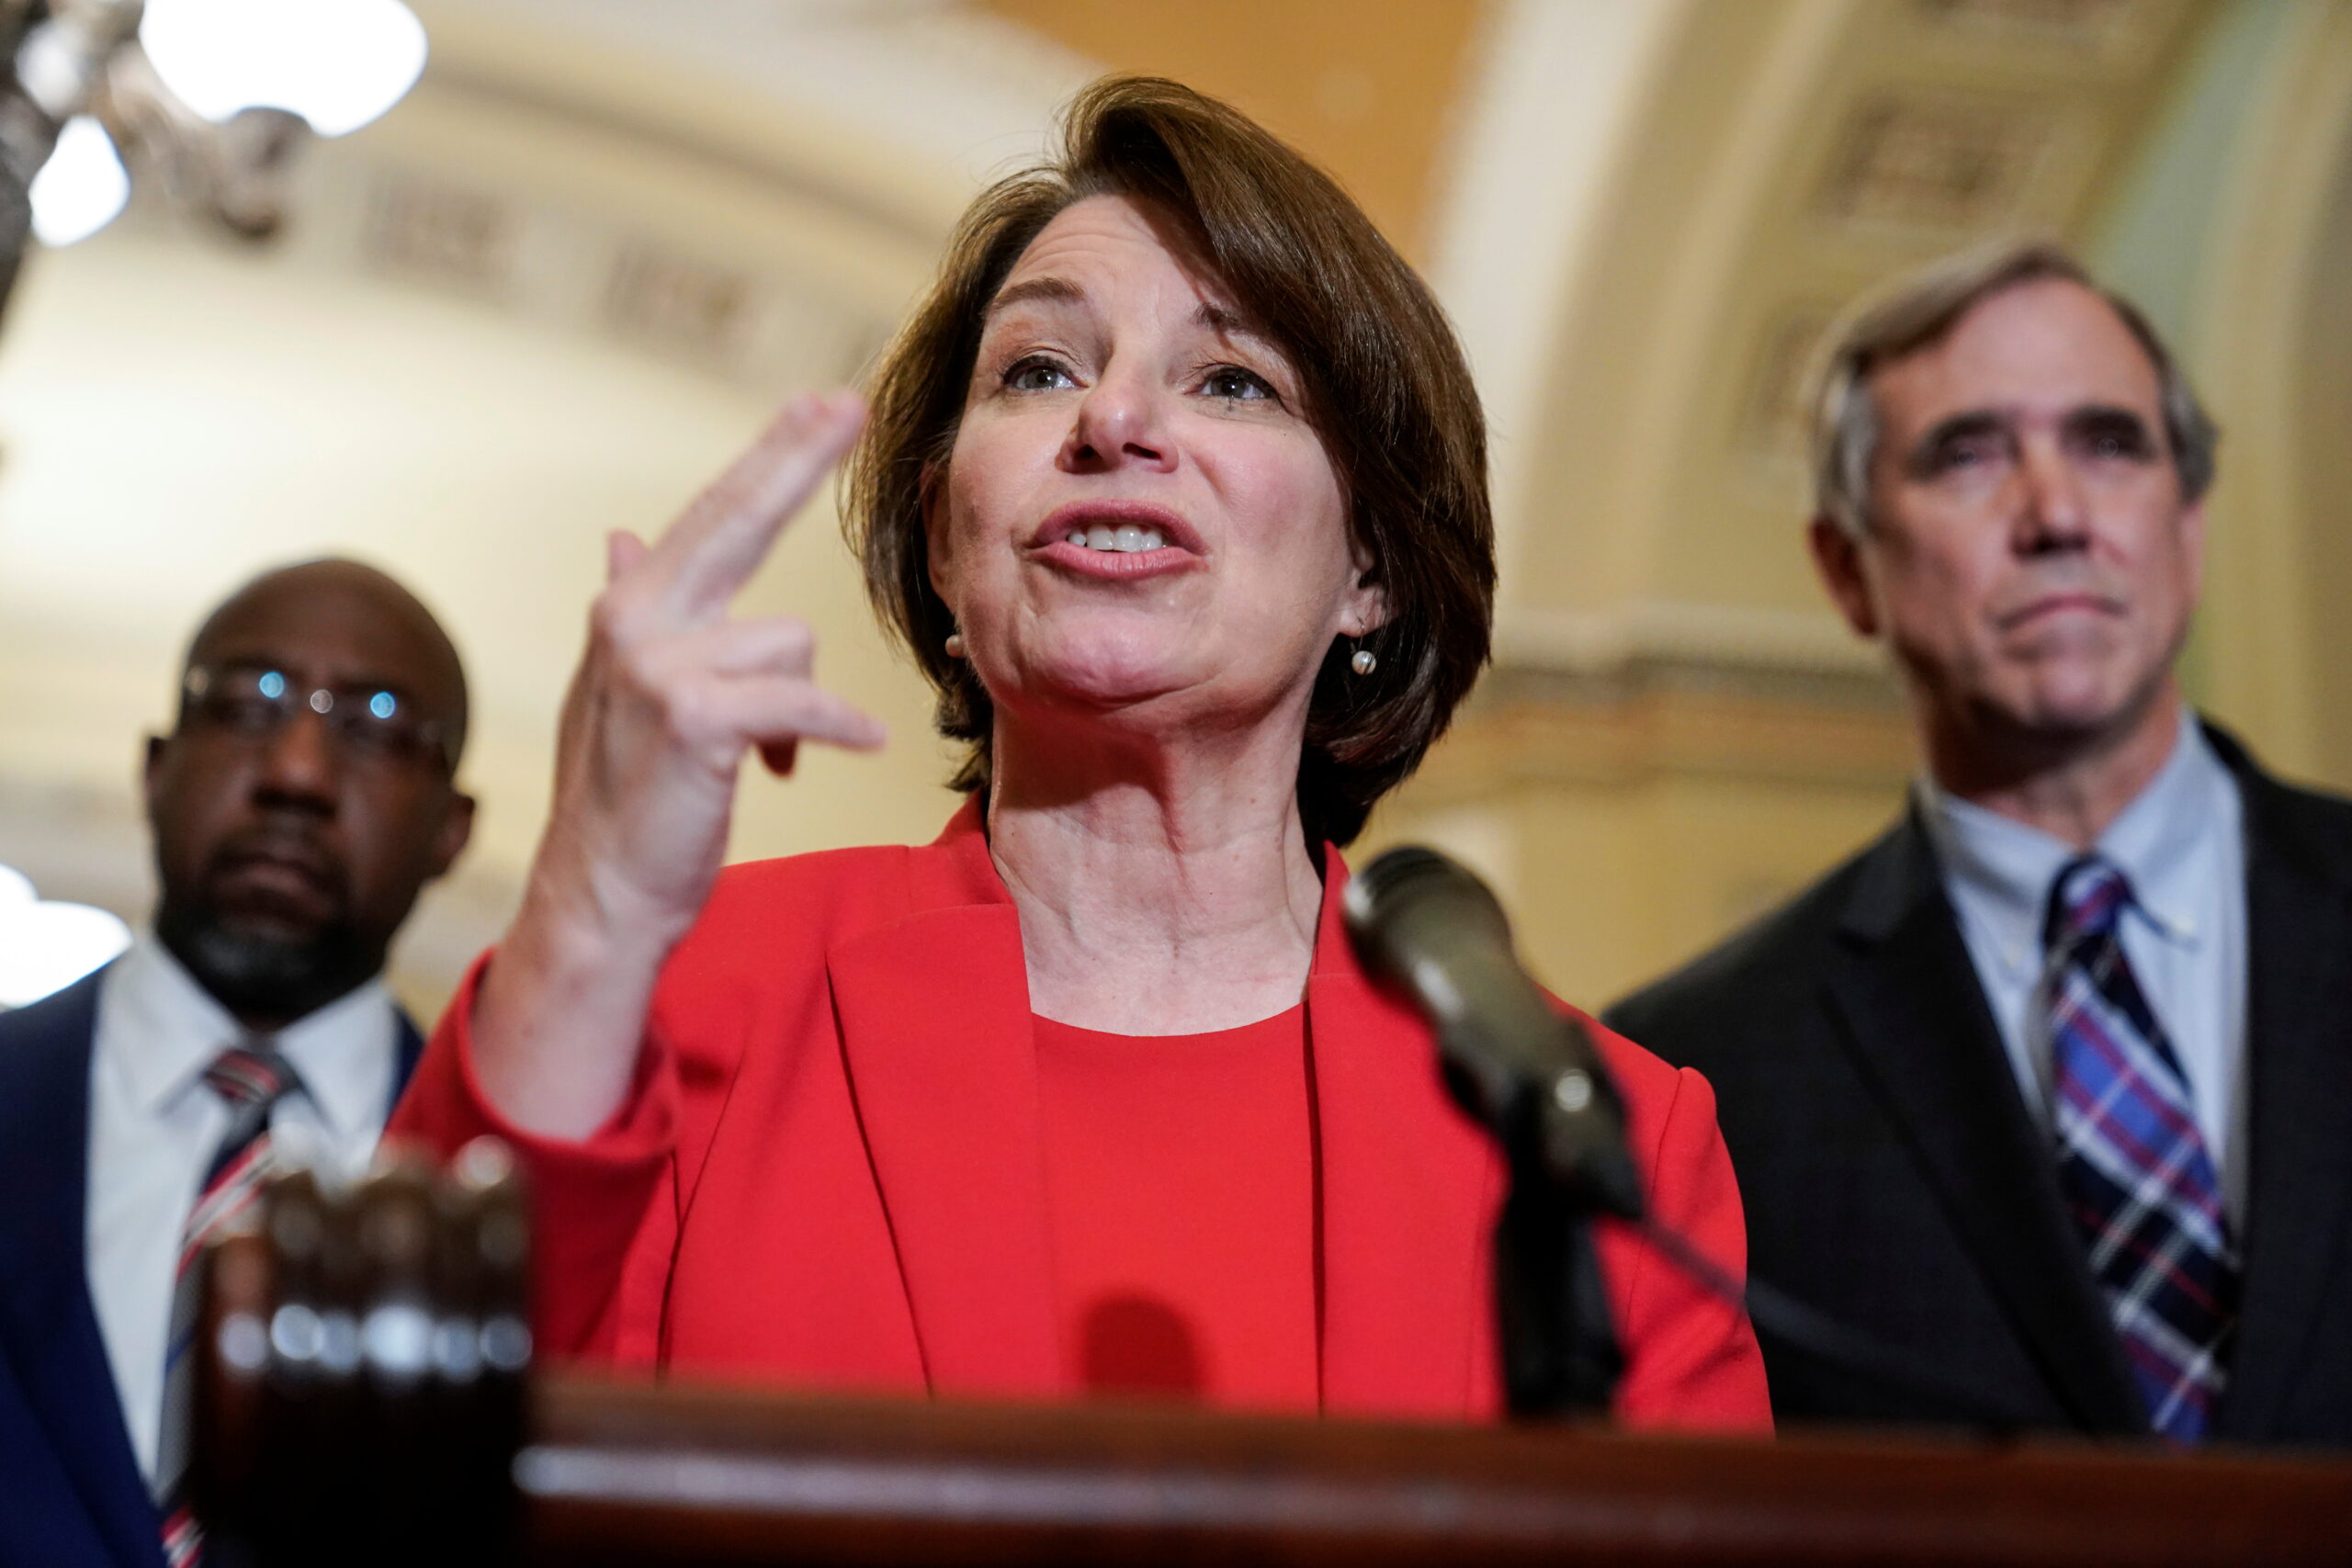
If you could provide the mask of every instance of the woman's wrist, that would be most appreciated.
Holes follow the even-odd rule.
[[[618,1110],[633,1079],[651,998],[662,967],[683,931],[671,922],[636,917],[615,900],[545,864],[536,870],[523,906],[483,980],[472,1021],[475,1065],[481,1087],[507,1120],[534,1133],[570,1138],[586,1137]]]
[[[592,986],[643,972],[648,984],[692,923],[692,913],[680,915],[639,894],[618,877],[599,874],[594,863],[543,854],[528,883],[509,942],[526,941],[536,962],[567,981]]]

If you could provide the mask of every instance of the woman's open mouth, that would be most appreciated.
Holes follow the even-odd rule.
[[[1041,559],[1074,574],[1106,581],[1131,581],[1193,569],[1205,558],[1199,535],[1179,515],[1162,507],[1139,502],[1109,501],[1069,504],[1055,510],[1034,537],[1032,548]]]

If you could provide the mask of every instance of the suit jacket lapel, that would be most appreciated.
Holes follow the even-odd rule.
[[[1430,1032],[1409,1010],[1374,989],[1355,961],[1339,914],[1347,873],[1335,851],[1327,851],[1324,902],[1306,1001],[1310,1071],[1317,1126],[1324,1404],[1333,1414],[1455,1417],[1492,1413],[1498,1387],[1489,1292],[1491,1227],[1502,1196],[1501,1169],[1479,1131],[1454,1109],[1442,1086]]]
[[[160,1561],[159,1522],[131,1450],[87,1283],[85,1236],[91,1061],[102,972],[16,1016],[0,1051],[0,1191],[8,1195],[0,1207],[0,1337],[24,1398],[47,1433],[96,1530],[118,1562],[144,1565]]]
[[[2294,832],[2282,809],[2292,804],[2233,746],[2223,753],[2239,770],[2248,839],[2248,1138],[2249,1184],[2240,1326],[2230,1386],[2219,1413],[2218,1434],[2228,1438],[2266,1437],[2291,1393],[2305,1342],[2325,1319],[2326,1289],[2345,1267],[2347,1198],[2352,1194],[2352,906],[2338,857]]]
[[[421,1058],[424,1045],[424,1040],[416,1024],[405,1009],[395,1004],[393,1008],[395,1025],[395,1056],[392,1084],[386,1112],[388,1119],[391,1110],[397,1106]]]
[[[1031,1018],[1018,917],[989,863],[975,810],[967,807],[938,844],[910,855],[909,915],[835,945],[828,962],[851,1088],[893,1235],[930,1386],[935,1393],[982,1396],[1066,1385],[1057,1320]]]
[[[2034,1133],[1942,886],[1924,828],[1914,816],[1906,818],[1875,852],[1840,926],[1844,951],[1826,981],[1833,1008],[1845,1022],[1843,1043],[1898,1126],[1960,1236],[2062,1404],[2091,1431],[2143,1433],[2147,1423],[2103,1304],[2061,1203],[2052,1153]]]

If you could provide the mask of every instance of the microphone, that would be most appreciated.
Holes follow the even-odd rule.
[[[1623,1100],[1582,1024],[1560,1011],[1518,961],[1506,915],[1491,892],[1471,871],[1431,849],[1405,845],[1379,855],[1352,878],[1345,892],[1342,914],[1355,950],[1368,969],[1409,998],[1437,1032],[1447,1083],[1463,1108],[1490,1129],[1507,1151],[1534,1150],[1550,1177],[1607,1213],[1637,1222],[1645,1215],[1645,1197],[1625,1144]]]
[[[1552,1252],[1563,1215],[1531,1195],[1517,1163],[1531,1149],[1543,1162],[1540,1174],[1589,1205],[1639,1224],[1644,1235],[1705,1292],[1748,1314],[1757,1327],[1800,1355],[1942,1404],[1957,1418],[2000,1435],[2030,1428],[2032,1419],[1911,1351],[1855,1329],[1758,1280],[1739,1280],[1677,1231],[1645,1213],[1643,1195],[1624,1144],[1623,1103],[1582,1025],[1560,1012],[1517,961],[1506,916],[1489,889],[1468,869],[1426,847],[1404,846],[1377,856],[1346,887],[1342,914],[1356,952],[1369,971],[1406,995],[1437,1032],[1448,1085],[1465,1110],[1488,1127],[1514,1162],[1513,1193],[1498,1233],[1498,1258],[1507,1401],[1514,1415],[1539,1416],[1604,1409],[1615,1372],[1606,1305],[1587,1242],[1579,1257]]]

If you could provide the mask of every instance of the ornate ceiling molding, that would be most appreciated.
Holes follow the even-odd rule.
[[[1581,705],[1611,705],[1640,694],[1668,691],[1752,697],[1883,716],[1900,708],[1900,696],[1880,648],[1855,637],[1830,616],[1757,607],[1639,599],[1601,612],[1562,610],[1509,613],[1497,627],[1495,669],[1480,691],[1501,701],[1545,700]]]
[[[1899,705],[1871,707],[1823,703],[1801,689],[1769,694],[1752,684],[1729,692],[1686,686],[1619,691],[1604,701],[1589,692],[1564,693],[1544,680],[1501,669],[1481,688],[1404,793],[1407,805],[1416,813],[1506,800],[1530,787],[1617,790],[1662,781],[1707,779],[1819,789],[1894,792],[1918,769],[1913,731]]]

